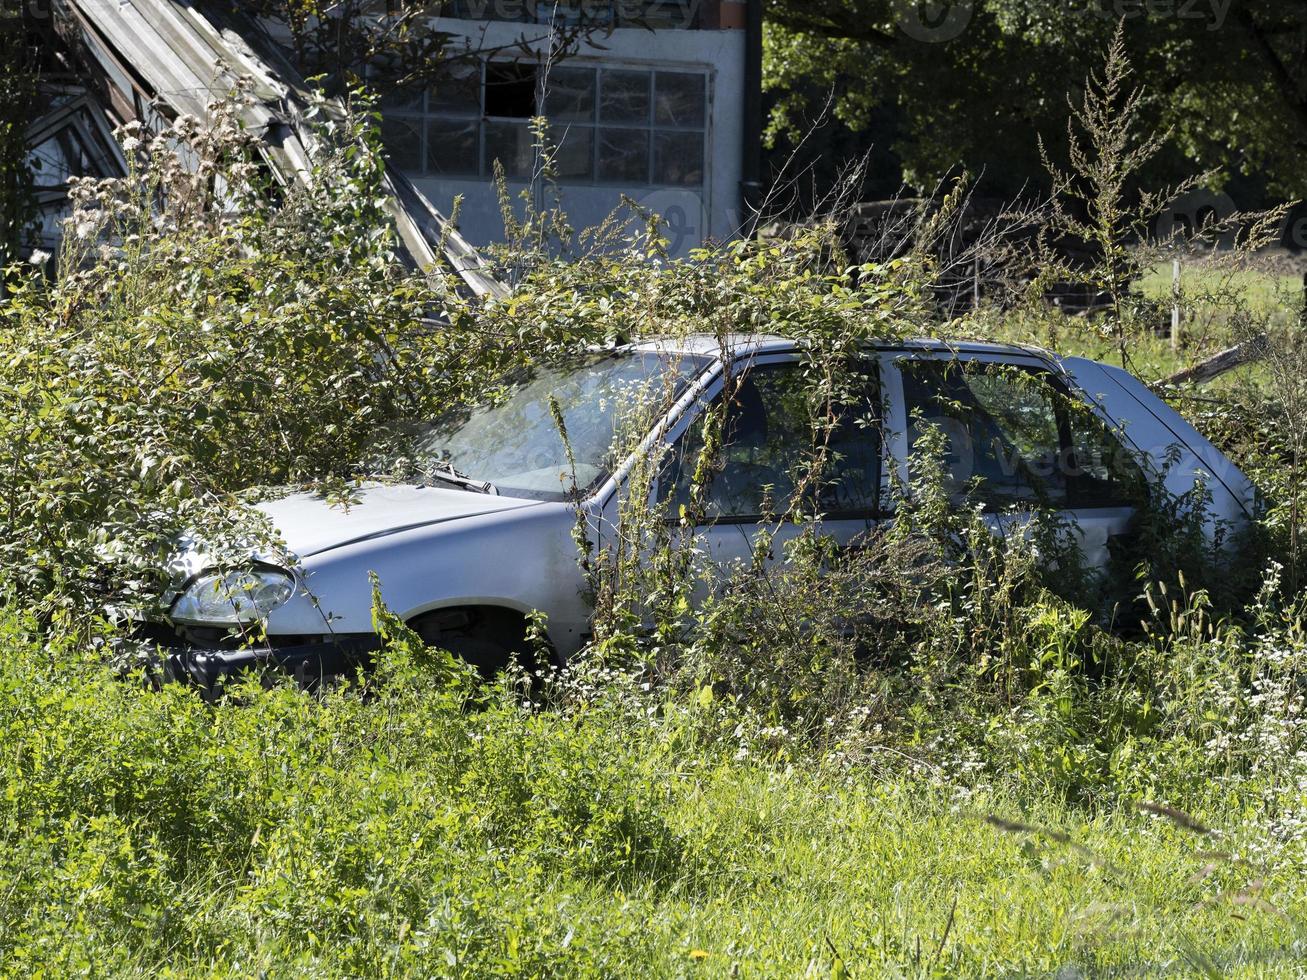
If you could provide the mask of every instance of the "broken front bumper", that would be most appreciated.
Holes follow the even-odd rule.
[[[208,698],[218,695],[229,681],[253,674],[272,678],[289,676],[305,689],[316,689],[326,681],[343,676],[353,677],[360,669],[370,669],[382,644],[377,634],[343,634],[324,640],[233,649],[223,649],[183,644],[174,637],[163,638],[143,636],[134,642],[138,653],[136,665],[144,668],[147,679],[155,684],[182,683],[198,687]]]

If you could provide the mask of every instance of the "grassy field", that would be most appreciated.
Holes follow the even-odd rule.
[[[1296,302],[1300,303],[1303,295],[1303,279],[1300,260],[1284,255],[1267,255],[1260,259],[1228,265],[1203,258],[1182,259],[1180,289],[1182,300],[1224,300],[1229,297],[1239,297],[1254,311],[1269,313],[1282,310]],[[1137,285],[1144,296],[1169,306],[1172,300],[1174,276],[1172,265],[1165,263],[1151,270]],[[1221,302],[1227,308],[1233,304]]]
[[[1149,381],[1171,376],[1261,331],[1287,329],[1295,324],[1303,301],[1303,279],[1299,259],[1279,254],[1241,260],[1237,265],[1192,258],[1182,266],[1181,297],[1184,319],[1179,350],[1172,348],[1169,335],[1173,274],[1169,262],[1154,268],[1135,285],[1138,295],[1156,305],[1155,330],[1137,329],[1130,334],[1127,349],[1130,371]],[[1059,316],[1047,310],[1018,310],[983,316],[976,331],[988,338],[1038,345],[1065,355],[1082,356],[1118,365],[1121,361],[1118,345],[1101,316]],[[1250,365],[1211,383],[1211,391],[1223,391],[1247,379],[1260,384],[1258,368]]]
[[[622,683],[567,710],[523,711],[509,692],[471,708],[463,682],[399,675],[368,699],[250,688],[230,703],[206,706],[186,690],[142,691],[51,649],[35,650],[9,632],[0,677],[0,881],[0,968],[7,975],[521,976],[972,977],[1295,976],[1307,954],[1307,854],[1299,821],[1301,789],[1264,779],[1207,780],[1177,744],[1125,752],[1112,791],[1073,799],[1045,776],[1059,767],[1041,754],[1085,752],[1095,733],[1037,741],[1029,717],[1039,704],[985,722],[989,734],[969,746],[864,746],[860,760],[795,756],[796,744],[767,735],[721,732],[723,717],[703,705],[651,700]],[[1207,826],[1200,834],[1130,802],[1168,793]]]
[[[810,970],[826,976],[837,952],[851,975],[986,976],[1011,974],[1125,976],[1196,972],[1213,968],[1221,975],[1278,976],[1307,951],[1293,922],[1304,911],[1302,881],[1284,871],[1266,884],[1288,903],[1289,919],[1261,909],[1245,922],[1231,920],[1228,908],[1203,906],[1221,892],[1221,880],[1195,880],[1205,864],[1191,835],[1115,809],[1095,816],[1032,799],[944,792],[921,780],[855,780],[837,787],[791,773],[770,774],[726,769],[686,794],[679,803],[696,834],[706,827],[730,840],[732,853],[751,855],[743,864],[719,873],[712,889],[698,901],[652,901],[648,911],[661,925],[669,953],[690,944],[710,952],[711,973],[726,974],[739,962],[749,975],[794,976]],[[1005,832],[982,819],[989,814],[1023,818],[1069,836],[1069,841]],[[666,960],[666,973],[676,973],[674,954]]]

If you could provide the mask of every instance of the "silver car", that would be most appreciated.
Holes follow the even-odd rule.
[[[307,680],[353,668],[375,650],[370,575],[376,573],[385,603],[425,640],[452,650],[489,674],[523,652],[529,613],[544,613],[551,648],[561,662],[587,644],[591,614],[574,534],[580,516],[592,547],[605,548],[640,460],[657,460],[651,495],[674,515],[686,499],[705,428],[695,422],[728,391],[721,450],[696,540],[703,562],[746,560],[761,521],[787,510],[796,493],[809,493],[804,510],[820,513],[824,532],[845,543],[875,527],[913,476],[914,449],[930,427],[946,483],[960,505],[980,506],[996,532],[1007,530],[1035,505],[1068,513],[1088,564],[1105,566],[1111,539],[1128,533],[1147,486],[1181,496],[1203,485],[1209,534],[1246,523],[1253,509],[1254,487],[1233,464],[1140,381],[1112,366],[1023,347],[928,341],[876,344],[858,358],[832,422],[826,468],[815,488],[795,478],[812,454],[809,365],[794,342],[774,337],[695,338],[650,342],[525,372],[492,404],[415,427],[409,435],[412,481],[367,484],[348,507],[300,492],[262,505],[297,560],[294,568],[263,565],[235,573],[205,569],[200,553],[183,556],[193,574],[172,597],[167,626],[166,673],[214,689],[227,677],[254,666],[278,666]],[[243,636],[253,622],[262,625],[256,646]],[[780,523],[779,536],[798,533],[797,525]]]

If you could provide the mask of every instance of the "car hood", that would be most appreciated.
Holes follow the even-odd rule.
[[[291,552],[303,558],[362,541],[459,519],[540,506],[539,501],[489,495],[455,489],[394,485],[371,484],[363,486],[349,504],[330,503],[318,494],[298,493],[259,504],[258,508],[271,519]]]

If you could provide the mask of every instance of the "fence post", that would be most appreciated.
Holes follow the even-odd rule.
[[[1181,295],[1181,260],[1177,257],[1173,262],[1173,273],[1172,296],[1173,302],[1171,314],[1170,344],[1173,353],[1178,352],[1180,344],[1182,318]]]

